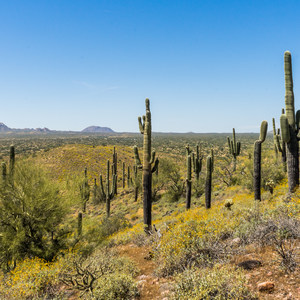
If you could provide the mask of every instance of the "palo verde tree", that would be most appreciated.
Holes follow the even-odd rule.
[[[156,171],[159,161],[157,157],[155,160],[155,151],[151,151],[151,136],[152,132],[151,125],[151,121],[150,102],[148,98],[145,100],[146,110],[146,115],[138,118],[139,126],[140,131],[143,136],[143,163],[142,167],[143,173],[142,181],[143,185],[143,205],[144,219],[145,231],[148,232],[151,230],[152,224],[152,173]],[[135,154],[135,158],[137,166],[141,166],[141,162],[138,154],[137,147],[134,148]]]
[[[236,164],[237,156],[241,155],[240,154],[241,144],[240,142],[236,142],[235,128],[233,128],[233,140],[229,140],[231,139],[228,137],[227,138],[229,150],[229,152],[233,157],[233,163],[234,163],[233,167],[233,171],[236,171]]]
[[[255,141],[254,146],[254,157],[253,176],[254,196],[255,200],[261,200],[261,146],[262,144],[265,140],[267,132],[268,125],[267,121],[263,121],[261,124],[260,130],[260,134],[259,139]]]
[[[300,111],[298,110],[295,115],[294,96],[293,88],[292,67],[291,54],[288,50],[284,54],[284,61],[285,83],[285,113],[281,115],[280,119],[280,123],[282,139],[286,144],[287,168],[288,174],[288,178],[289,192],[293,193],[299,185],[299,147],[298,143],[299,139],[298,134],[300,126]]]
[[[62,226],[67,211],[67,207],[56,186],[46,175],[43,170],[27,162],[20,162],[16,163],[14,171],[14,185],[10,184],[0,185],[0,264],[4,269],[8,271],[13,268],[16,262],[27,257],[39,257],[51,261],[58,251],[66,247],[67,241],[67,236],[70,232],[67,228]]]

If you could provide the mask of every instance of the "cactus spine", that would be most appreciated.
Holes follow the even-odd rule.
[[[196,176],[196,180],[198,181],[199,180],[202,167],[202,161],[203,157],[204,156],[200,155],[200,148],[198,144],[196,147],[196,158],[193,152],[192,154],[193,170]]]
[[[104,189],[103,181],[102,179],[102,175],[100,175],[100,186],[101,192],[103,196],[106,200],[106,209],[107,217],[111,216],[110,215],[110,203],[113,198],[115,194],[115,190],[116,182],[117,178],[115,174],[113,174],[112,181],[112,186],[110,189],[110,162],[111,161],[107,160],[107,164],[106,183],[106,189]]]
[[[299,185],[299,147],[298,143],[299,139],[297,135],[299,131],[300,115],[300,111],[298,110],[295,115],[294,99],[293,86],[292,69],[291,54],[288,50],[284,54],[284,60],[285,82],[285,114],[282,114],[280,118],[280,123],[282,139],[286,144],[287,168],[288,174],[288,178],[289,192],[293,193]]]
[[[237,156],[241,155],[240,154],[241,143],[240,142],[236,142],[235,128],[233,128],[233,140],[229,140],[231,139],[228,137],[227,138],[229,150],[229,152],[233,157],[233,163],[234,163],[233,167],[233,171],[236,171],[236,164]]]
[[[253,180],[254,192],[254,196],[255,200],[261,200],[261,146],[262,144],[265,140],[267,132],[268,125],[267,121],[263,121],[261,124],[260,133],[259,139],[255,141],[254,146],[254,169],[253,176],[254,182]]]
[[[87,168],[85,168],[84,175],[84,179],[81,185],[80,186],[80,193],[82,201],[83,207],[83,212],[87,211],[86,210],[86,206],[88,199],[89,201],[90,193],[90,187],[88,183],[87,172]]]
[[[188,155],[187,158],[187,169],[186,186],[187,184],[186,193],[186,208],[187,210],[190,209],[191,203],[191,193],[192,185],[191,168],[192,170],[191,163],[191,155]]]
[[[211,150],[211,155],[207,157],[206,164],[206,173],[205,192],[205,205],[206,209],[212,208],[211,207],[211,200],[212,182],[212,173],[214,169],[214,157],[213,150]]]
[[[280,129],[276,132],[275,120],[273,117],[272,121],[273,125],[273,131],[274,145],[276,156],[277,159],[277,153],[280,152],[284,169],[285,172],[286,170],[286,143],[282,140],[280,140]],[[284,114],[284,109],[282,109],[282,114]]]
[[[148,232],[151,230],[152,222],[152,173],[156,171],[159,161],[157,158],[155,160],[155,151],[151,151],[151,120],[150,103],[149,99],[145,99],[146,111],[146,115],[138,118],[140,132],[143,134],[143,167],[142,165],[143,173],[143,180],[142,178],[143,186],[143,205],[144,219],[145,231]],[[138,156],[138,152],[135,146],[135,159],[138,165],[140,165],[140,160]],[[154,166],[152,167],[153,162]]]

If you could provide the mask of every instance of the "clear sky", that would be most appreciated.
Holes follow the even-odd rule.
[[[13,128],[28,128],[45,127],[57,130],[81,130],[89,125],[107,126],[117,131],[138,132],[137,117],[145,113],[144,98],[150,98],[154,131],[169,132],[230,132],[234,126],[237,132],[258,132],[261,120],[268,120],[270,129],[272,116],[279,120],[281,109],[284,105],[284,87],[283,56],[285,49],[292,52],[295,98],[296,108],[300,108],[300,1],[263,1],[165,0],[94,0],[16,0],[6,1],[2,0],[0,6],[0,121]]]

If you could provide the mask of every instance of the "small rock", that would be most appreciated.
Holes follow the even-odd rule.
[[[275,284],[272,282],[266,281],[268,282],[263,282],[258,284],[257,286],[259,291],[262,292],[269,292],[269,293],[273,291],[274,289]]]
[[[142,280],[147,280],[145,279],[149,278],[149,276],[144,274],[137,277],[139,278],[137,279]]]
[[[146,282],[146,280],[139,280],[137,283],[138,287],[142,289],[144,286]]]
[[[231,242],[231,245],[236,246],[240,245],[241,243],[241,239],[237,237],[238,238],[234,238]]]
[[[268,272],[267,275],[268,276],[272,276],[273,273],[272,272]]]

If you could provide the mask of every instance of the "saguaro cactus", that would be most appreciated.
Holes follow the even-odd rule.
[[[80,186],[80,193],[82,201],[83,207],[83,212],[87,211],[86,210],[86,206],[88,199],[89,201],[90,193],[90,187],[88,183],[87,172],[87,168],[85,168],[84,175],[84,179],[81,185]]]
[[[114,146],[113,153],[112,169],[112,174],[115,175],[116,178],[115,193],[117,195],[117,169],[118,169],[117,166],[117,153],[115,148]]]
[[[127,169],[127,187],[129,188],[132,182],[132,179],[130,175],[130,166],[128,166]]]
[[[191,172],[192,174],[191,167],[191,157],[189,154],[187,157],[187,169],[186,186],[187,186],[186,191],[186,208],[187,210],[190,209],[191,203],[191,193],[192,183]]]
[[[274,145],[276,156],[277,158],[277,153],[280,152],[284,169],[286,172],[286,143],[281,139],[280,138],[280,129],[276,132],[275,120],[273,117],[272,121],[273,125],[273,133]],[[284,109],[282,109],[282,114],[284,114]]]
[[[287,165],[288,177],[289,192],[293,193],[299,185],[299,147],[298,143],[299,139],[297,135],[299,131],[300,119],[300,111],[298,110],[295,115],[294,99],[293,86],[292,69],[291,54],[288,50],[284,54],[284,60],[285,82],[285,114],[282,114],[280,118],[280,123],[282,139],[286,144]]]
[[[123,190],[125,187],[126,174],[125,171],[125,162],[123,162],[122,167],[122,184]]]
[[[143,180],[142,178],[143,186],[143,205],[144,219],[145,231],[148,232],[151,230],[152,220],[152,173],[156,171],[159,161],[157,158],[155,160],[155,151],[151,151],[151,120],[150,103],[149,99],[145,99],[146,111],[146,115],[138,118],[140,132],[144,135],[143,142],[143,167],[142,165],[143,173]],[[138,156],[137,146],[135,149],[135,159],[138,165],[140,165],[140,160]],[[154,165],[152,168],[152,163]]]
[[[113,198],[115,194],[116,176],[117,175],[113,174],[112,181],[112,186],[110,190],[110,162],[111,161],[107,160],[107,164],[106,183],[106,189],[104,189],[102,177],[102,175],[100,175],[100,186],[101,192],[103,196],[106,200],[106,209],[107,217],[111,216],[110,215],[110,203]]]
[[[214,159],[213,150],[211,150],[211,155],[207,157],[206,164],[206,173],[205,192],[205,205],[206,209],[212,208],[211,207],[211,200],[212,182],[212,173],[214,169]]]
[[[259,139],[255,141],[254,146],[254,170],[253,174],[254,196],[255,200],[261,200],[261,146],[262,144],[265,140],[267,132],[268,125],[267,121],[263,121],[261,124],[260,133]]]
[[[7,179],[7,167],[5,162],[2,162],[1,166],[2,170],[2,179],[4,184],[6,183]]]
[[[193,170],[196,176],[196,180],[198,181],[199,180],[202,167],[202,161],[203,157],[204,156],[200,155],[200,148],[198,144],[196,147],[196,158],[193,152],[192,154]]]
[[[80,237],[82,233],[82,220],[83,216],[81,212],[79,212],[78,214],[78,218],[77,233],[77,237]]]
[[[133,182],[134,188],[134,201],[136,202],[138,198],[139,183],[138,174],[138,168],[135,164],[133,168],[134,172],[134,178]]]
[[[227,138],[229,148],[229,152],[233,157],[233,161],[234,165],[233,167],[233,171],[236,171],[236,160],[238,155],[239,157],[241,147],[241,143],[240,142],[236,142],[235,128],[233,128],[233,140],[229,140],[231,139],[228,137]]]

